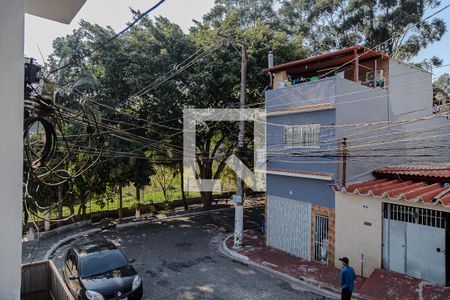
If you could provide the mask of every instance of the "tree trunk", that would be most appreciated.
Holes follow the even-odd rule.
[[[118,214],[119,220],[122,220],[123,216],[123,194],[122,187],[120,184],[119,189],[119,207]]]
[[[61,184],[59,185],[58,186],[58,204],[57,208],[58,214],[58,218],[60,221],[63,217],[63,185]],[[61,223],[61,221],[58,222]]]
[[[78,211],[78,215],[82,214],[81,215],[81,219],[84,220],[86,216],[86,198],[87,198],[85,194],[82,194],[80,198],[80,206]]]
[[[136,208],[135,217],[138,219],[140,219],[141,215],[140,198],[140,188],[138,187],[136,187],[136,198],[137,204]]]
[[[140,188],[138,187],[136,187],[136,201],[139,202],[140,202]]]
[[[200,192],[202,200],[202,203],[204,207],[210,207],[213,199],[213,193],[209,191],[210,192]]]
[[[73,202],[72,204],[71,202],[69,206],[70,214],[72,222],[75,222],[76,218],[75,217],[75,210]]]
[[[184,205],[185,212],[186,211],[189,209],[188,203],[188,200],[185,193],[184,186],[184,170],[183,163],[182,161],[179,165],[180,172],[181,178],[181,192]]]

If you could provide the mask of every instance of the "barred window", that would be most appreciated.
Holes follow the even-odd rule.
[[[320,144],[320,124],[314,124],[310,125],[304,125],[284,126],[284,144],[285,148],[319,148]]]

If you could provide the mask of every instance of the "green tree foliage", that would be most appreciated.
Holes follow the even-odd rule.
[[[356,44],[361,44],[369,47],[373,47],[383,43],[378,49],[398,59],[408,60],[416,56],[420,51],[429,45],[440,40],[446,31],[445,21],[437,17],[421,22],[430,10],[439,6],[442,2],[438,0],[410,0],[406,1],[394,0],[324,0],[320,1],[302,0],[283,0],[281,10],[282,22],[291,35],[299,35],[305,38],[314,53],[347,47]]]
[[[450,95],[450,76],[448,73],[444,73],[435,80],[433,84],[434,86],[439,88],[446,92],[446,93]]]

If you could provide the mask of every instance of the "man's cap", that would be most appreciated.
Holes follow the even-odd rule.
[[[349,264],[349,259],[346,257],[341,257],[343,258],[339,258],[339,260],[347,264]]]

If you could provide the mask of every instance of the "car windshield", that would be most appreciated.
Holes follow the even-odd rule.
[[[117,248],[113,250],[109,250],[93,253],[81,258],[80,261],[81,277],[85,278],[100,274],[120,268],[128,264],[128,260],[124,256]]]

